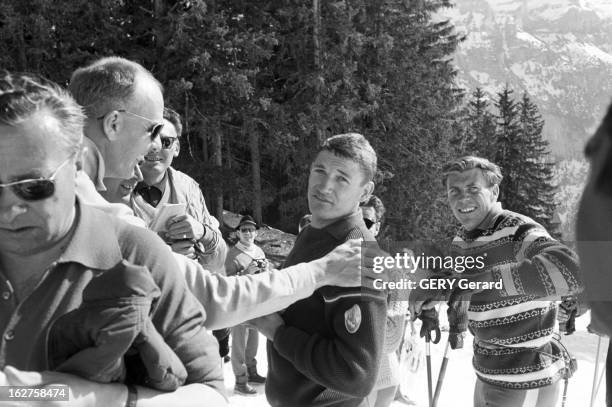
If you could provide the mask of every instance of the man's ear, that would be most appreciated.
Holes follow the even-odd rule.
[[[495,184],[491,189],[493,198],[493,202],[495,202],[498,200],[499,194],[499,184]]]
[[[179,155],[180,151],[180,141],[177,137],[177,139],[174,145],[174,150],[173,157],[175,157],[175,158]]]
[[[366,202],[369,198],[373,192],[375,186],[373,181],[368,181],[367,183],[363,185],[363,189],[362,194],[360,198],[360,202]]]
[[[102,126],[103,132],[106,137],[109,141],[115,141],[119,137],[119,133],[121,129],[124,124],[122,115],[116,110],[113,110],[105,115],[102,120]]]

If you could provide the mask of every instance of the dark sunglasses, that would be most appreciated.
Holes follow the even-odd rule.
[[[368,230],[369,229],[375,224],[375,222],[367,218],[363,218],[365,224]]]
[[[29,179],[4,184],[0,184],[0,188],[6,188],[10,187],[14,194],[24,201],[36,201],[46,199],[52,196],[55,191],[55,178],[62,167],[63,167],[72,159],[73,155],[71,155],[55,170],[51,176],[47,178]]]
[[[168,149],[172,147],[177,138],[173,137],[168,137],[160,136],[161,144],[162,148],[164,149]]]
[[[164,123],[157,122],[148,118],[129,111],[124,109],[115,110],[120,113],[124,113],[147,121],[153,124],[146,130],[150,135],[151,140],[155,140],[159,135],[164,126]],[[104,115],[97,118],[99,120],[103,119],[107,115]]]

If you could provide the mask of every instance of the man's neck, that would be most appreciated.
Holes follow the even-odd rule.
[[[341,219],[349,218],[359,211],[359,207],[356,207],[355,210],[348,214],[334,218],[326,219],[319,218],[316,214],[313,214],[311,220],[311,226],[317,229],[321,229],[326,227],[336,222]]]
[[[503,212],[503,209],[500,202],[495,202],[481,223],[477,227],[471,230],[485,230],[493,226],[493,222],[496,217]]]
[[[255,243],[249,242],[243,242],[242,240],[238,241],[245,247],[247,248],[251,248],[254,244]]]
[[[144,182],[149,186],[153,186],[159,189],[162,193],[163,194],[164,193],[167,182],[165,182],[167,177],[167,173],[168,171],[167,169],[164,173],[160,174],[155,177],[151,179],[146,179],[145,177]]]

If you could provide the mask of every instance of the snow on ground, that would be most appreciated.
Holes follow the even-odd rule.
[[[577,319],[577,332],[561,339],[578,361],[578,369],[569,382],[566,407],[588,406],[590,400],[596,356],[598,337],[587,332],[586,327],[589,321],[589,313]],[[464,348],[459,350],[451,351],[448,365],[442,389],[438,407],[468,407],[472,405],[473,389],[476,378],[471,365],[472,349],[472,336],[468,335]],[[224,364],[225,382],[231,406],[250,407],[268,407],[264,392],[264,385],[254,385],[258,391],[257,396],[246,396],[233,394],[234,378],[230,363]],[[410,397],[417,402],[417,407],[427,407],[427,378],[425,361],[423,359],[416,373],[406,374],[402,377],[403,387],[410,390]],[[438,345],[431,345],[431,354],[434,388],[446,342],[447,335],[443,333],[443,337]],[[259,351],[257,356],[259,373],[265,375],[267,371],[267,363],[265,354],[266,346],[265,338],[260,335]],[[605,407],[605,376],[595,403],[595,407]],[[603,338],[599,358],[599,371],[604,366],[608,340]],[[400,407],[405,405],[395,401],[391,407]],[[425,343],[419,343],[424,354],[425,348]],[[562,406],[560,400],[558,406]]]

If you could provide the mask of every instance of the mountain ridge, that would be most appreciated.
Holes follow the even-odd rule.
[[[600,0],[461,0],[453,8],[445,10],[438,18],[451,20],[458,32],[467,34],[467,38],[459,47],[455,55],[455,61],[459,71],[458,84],[470,92],[479,86],[494,99],[506,83],[516,92],[515,99],[519,99],[522,92],[526,91],[538,106],[545,121],[544,136],[550,143],[551,150],[555,159],[581,159],[584,142],[595,130],[606,110],[612,93],[612,2]]]

